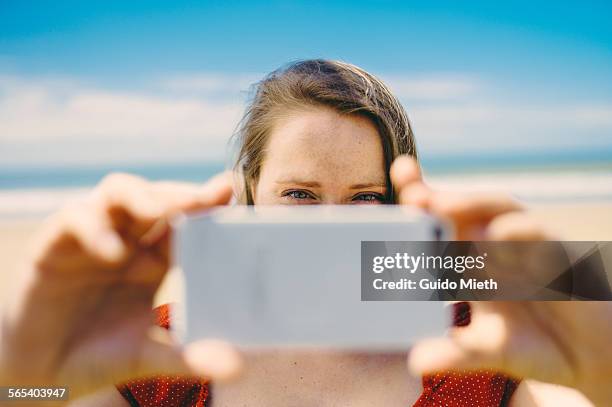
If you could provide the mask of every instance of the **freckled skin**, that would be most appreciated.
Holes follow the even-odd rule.
[[[319,184],[305,188],[317,196],[316,203],[333,204],[349,204],[356,194],[369,192],[384,193],[385,172],[381,141],[376,128],[369,120],[363,117],[342,115],[325,108],[314,109],[294,113],[279,120],[274,127],[268,141],[265,159],[262,166],[259,181],[254,188],[256,205],[294,203],[282,198],[280,194],[284,189],[301,187],[295,183],[281,181],[294,180],[306,181]],[[376,187],[350,189],[357,184],[372,184]]]
[[[341,115],[327,108],[313,108],[309,110],[297,112],[278,121],[270,136],[258,184],[254,188],[255,205],[278,204],[341,204],[364,203],[355,200],[355,196],[372,193],[385,195],[385,172],[381,141],[376,129],[368,119],[362,117]],[[409,375],[406,366],[406,353],[388,354],[344,353],[320,350],[302,351],[279,350],[247,355],[247,370],[239,382],[213,387],[214,407],[240,405],[248,400],[248,406],[367,406],[378,405],[403,407],[412,405],[422,390],[420,380]],[[297,200],[282,196],[283,190],[302,189],[314,195],[316,199]],[[308,185],[286,182],[288,180],[307,181]],[[350,188],[359,184],[378,185],[359,188]]]

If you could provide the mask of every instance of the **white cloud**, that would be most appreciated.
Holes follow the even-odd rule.
[[[417,105],[409,110],[418,142],[424,148],[431,151],[460,152],[472,150],[485,150],[490,149],[500,151],[516,148],[545,149],[573,148],[582,147],[586,148],[604,145],[612,145],[612,104],[584,105],[527,105],[521,106],[498,104],[472,103],[467,104]]]
[[[112,91],[102,89],[73,87],[68,88],[46,83],[33,83],[20,86],[18,82],[5,83],[0,81],[0,90],[2,94],[0,101],[0,139],[5,140],[54,139],[80,137],[103,137],[107,138],[144,137],[170,137],[181,136],[224,137],[231,133],[232,125],[240,114],[243,105],[235,102],[215,103],[210,101],[193,98],[174,98],[135,93]]]
[[[67,78],[40,78],[0,76],[0,163],[28,165],[46,163],[106,163],[116,161],[174,161],[194,159],[224,159],[228,137],[233,132],[243,110],[244,92],[261,76],[252,74],[226,75],[205,73],[197,75],[174,76],[157,81],[144,90],[114,90]],[[455,152],[478,149],[504,150],[515,147],[539,148],[612,144],[612,103],[571,104],[555,102],[531,104],[526,96],[524,104],[504,103],[504,95],[490,85],[464,76],[436,76],[416,78],[397,75],[385,78],[407,107],[415,129],[421,150]]]
[[[0,142],[3,146],[0,150],[1,162],[19,164],[20,160],[67,161],[113,161],[119,158],[129,160],[131,156],[152,159],[159,153],[159,159],[181,159],[185,157],[221,158],[224,146],[240,117],[243,107],[238,100],[215,101],[193,97],[178,97],[169,95],[105,90],[85,85],[3,77],[0,81]],[[45,149],[47,154],[40,156]]]
[[[247,92],[251,86],[261,79],[265,75],[256,73],[250,74],[236,74],[232,75],[228,74],[212,73],[201,73],[199,74],[192,74],[176,75],[165,78],[160,81],[161,86],[166,89],[177,92],[181,92],[209,94],[217,95],[222,93],[231,94]]]

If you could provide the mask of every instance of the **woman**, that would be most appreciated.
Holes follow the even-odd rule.
[[[129,382],[102,393],[101,405],[202,405],[212,399],[206,380],[213,379],[215,405],[456,405],[501,405],[529,400],[533,392],[521,384],[513,396],[516,381],[488,371],[468,374],[438,373],[420,380],[409,377],[403,355],[346,354],[315,352],[307,354],[281,352],[264,355],[238,355],[229,345],[216,341],[204,341],[184,350],[176,347],[165,329],[153,327],[150,310],[154,295],[168,268],[168,219],[177,213],[228,204],[233,194],[231,177],[220,175],[202,187],[176,183],[150,183],[138,177],[122,174],[107,177],[87,201],[76,204],[54,217],[40,235],[27,266],[28,279],[5,318],[0,362],[2,383],[71,385],[72,395],[87,394],[115,383]],[[272,73],[259,84],[238,132],[238,201],[253,205],[282,204],[373,204],[398,203],[419,206],[453,222],[459,239],[540,239],[545,237],[512,200],[502,196],[450,195],[432,191],[421,181],[413,135],[404,109],[381,81],[355,66],[333,61],[301,61]],[[449,368],[488,366],[520,376],[527,376],[578,387],[595,400],[606,396],[598,383],[609,368],[590,353],[607,350],[606,335],[560,344],[554,331],[541,329],[542,322],[525,311],[528,306],[496,304],[476,304],[472,324],[465,317],[449,338],[421,344],[411,353],[409,364],[414,372],[427,373]],[[559,327],[579,331],[581,318],[588,310],[568,309]],[[534,346],[520,351],[507,345],[517,336]],[[242,371],[241,386],[222,384]],[[162,308],[160,326],[169,325]],[[519,325],[512,332],[505,323],[515,321]],[[554,314],[559,308],[549,307],[540,312]],[[132,378],[153,376],[157,378],[128,382]],[[192,379],[162,375],[188,374]],[[603,313],[594,307],[594,319]],[[516,334],[525,325],[530,330]]]

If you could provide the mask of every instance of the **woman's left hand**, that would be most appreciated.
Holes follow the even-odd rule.
[[[574,387],[581,391],[595,403],[608,404],[612,398],[612,389],[609,385],[612,378],[612,353],[609,346],[612,341],[612,302],[483,302],[473,302],[470,326],[452,329],[448,337],[427,340],[417,344],[410,353],[408,364],[413,373],[421,374],[450,369],[468,369],[491,368],[518,377],[524,377]],[[456,240],[548,240],[553,236],[540,226],[510,197],[503,195],[445,193],[433,190],[424,184],[416,161],[408,157],[399,157],[391,168],[391,177],[400,203],[417,206],[453,223]]]

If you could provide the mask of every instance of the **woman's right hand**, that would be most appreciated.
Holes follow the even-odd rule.
[[[0,382],[4,385],[68,386],[73,397],[133,378],[161,374],[186,374],[203,376],[219,380],[227,379],[240,371],[240,356],[229,346],[219,341],[204,341],[184,350],[176,346],[167,332],[154,326],[152,310],[153,298],[169,267],[169,219],[179,212],[199,210],[229,203],[232,193],[231,175],[221,174],[202,186],[184,183],[152,182],[128,174],[113,174],[104,179],[87,200],[71,206],[51,217],[39,235],[25,268],[24,282],[3,315],[0,341]]]

